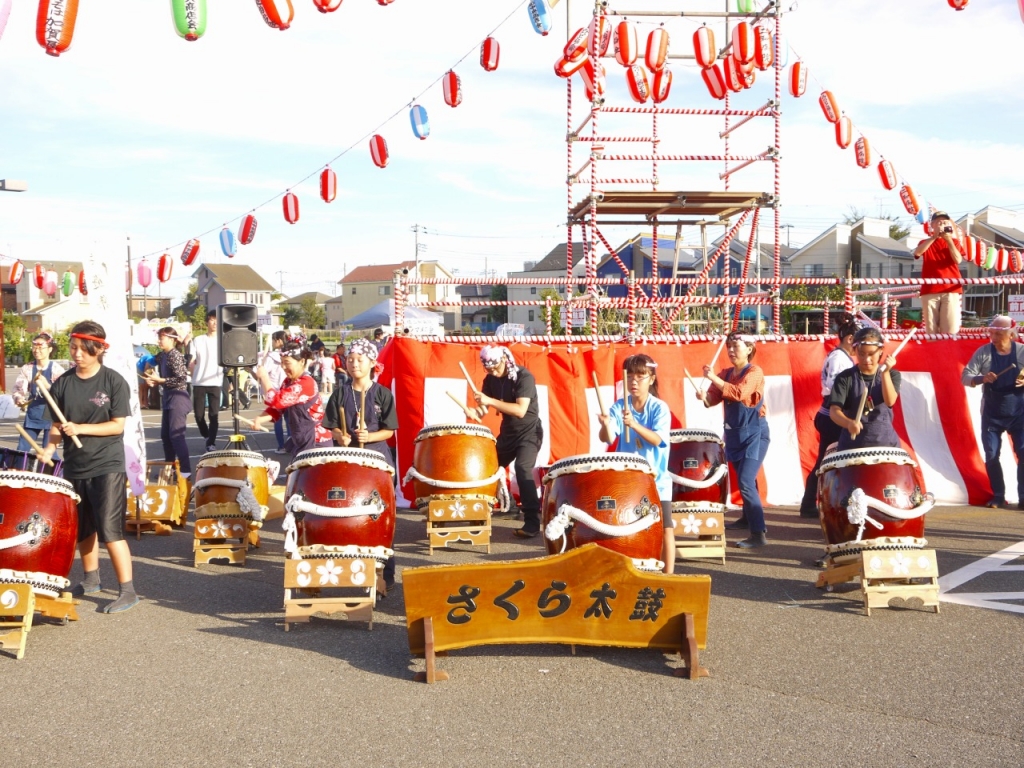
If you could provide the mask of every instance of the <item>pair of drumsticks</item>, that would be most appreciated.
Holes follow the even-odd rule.
[[[465,404],[454,394],[450,391],[445,392],[464,412],[467,417],[479,423],[482,423],[482,416],[486,414],[486,409],[481,414],[481,409],[476,408],[472,409]],[[475,395],[481,394],[479,390],[462,362],[460,360],[459,365],[470,388]]]
[[[600,412],[602,416],[607,416],[608,412],[604,404],[600,389],[596,372],[592,372],[592,379],[594,386]],[[623,414],[627,408],[629,408],[628,372],[626,368],[623,368],[623,376],[622,380],[623,388]],[[625,442],[631,441],[631,430],[628,425],[624,425],[623,432],[623,437]],[[638,443],[642,441],[638,434],[637,439]]]

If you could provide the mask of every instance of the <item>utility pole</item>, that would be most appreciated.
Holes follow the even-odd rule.
[[[418,295],[420,291],[420,287],[418,281],[420,277],[419,261],[421,251],[425,251],[427,247],[426,243],[421,244],[419,241],[419,235],[421,232],[426,234],[426,228],[414,223],[410,230],[414,232],[415,248],[415,277],[417,281],[416,286],[416,294]]]
[[[784,225],[780,225],[779,229],[786,229],[787,243],[786,242],[787,248],[790,247],[790,231],[794,225],[790,224],[786,224]]]
[[[282,297],[284,296],[283,291],[283,277],[284,271],[278,271],[277,273],[279,277],[279,293],[281,293]]]

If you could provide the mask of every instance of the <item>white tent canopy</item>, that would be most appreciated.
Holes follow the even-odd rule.
[[[381,302],[375,306],[349,319],[344,321],[344,325],[349,326],[354,330],[361,330],[395,325],[395,305],[394,298]],[[439,314],[408,305],[405,309],[405,316],[407,320],[427,321],[435,321],[439,327],[443,326],[443,317]]]

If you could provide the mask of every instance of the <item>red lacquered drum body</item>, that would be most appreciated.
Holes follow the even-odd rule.
[[[262,507],[267,507],[269,496],[269,480],[267,460],[262,454],[246,451],[226,450],[207,452],[198,462],[193,477],[195,488],[195,515],[197,519],[223,516],[250,517],[240,510],[237,502],[238,488],[229,483],[219,484],[215,481],[249,481],[253,494]],[[213,481],[213,484],[206,484],[202,481]]]
[[[662,553],[663,531],[660,504],[653,471],[646,460],[634,454],[609,453],[571,457],[552,464],[544,480],[546,488],[542,510],[542,528],[549,553],[556,554],[563,551],[563,537],[547,538],[551,530],[549,525],[559,514],[562,505],[570,505],[605,525],[639,527],[643,529],[625,536],[599,532],[585,522],[574,518],[564,532],[564,549],[568,550],[593,542],[635,559],[658,559]]]
[[[699,429],[671,430],[668,471],[693,485],[673,480],[673,502],[708,502],[723,504],[728,503],[729,487],[728,468],[723,441],[713,432]]]
[[[848,509],[851,495],[859,488],[868,496],[900,510],[911,510],[932,506],[925,495],[921,472],[909,454],[899,448],[876,447],[827,452],[818,473],[818,505],[821,524],[826,541],[831,545],[854,541],[858,538],[858,526],[850,522]],[[891,517],[874,508],[868,508],[870,517],[882,525],[881,530],[867,522],[861,540],[889,537],[923,538],[925,526],[924,512],[911,519],[904,520]]]
[[[0,471],[0,581],[28,582],[39,592],[57,595],[67,586],[67,578],[74,560],[78,529],[77,504],[79,499],[70,482],[60,478],[30,472]]]
[[[488,428],[476,425],[460,424],[441,424],[422,428],[415,439],[413,467],[419,477],[413,476],[412,481],[416,506],[422,508],[427,506],[431,497],[471,496],[487,498],[493,504],[497,502],[499,484],[496,439]],[[432,480],[441,482],[433,485]]]
[[[299,546],[323,545],[340,546],[392,547],[395,528],[395,493],[393,483],[394,471],[377,452],[360,449],[323,448],[301,451],[289,469],[286,498],[297,496],[307,503],[329,510],[343,510],[353,512],[352,516],[336,516],[311,512],[307,504],[306,511],[296,514],[297,542]]]

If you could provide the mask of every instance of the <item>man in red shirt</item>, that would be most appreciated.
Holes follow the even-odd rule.
[[[953,236],[955,230],[952,220],[946,212],[936,211],[931,218],[932,236],[920,242],[914,251],[914,259],[923,257],[922,278],[961,278],[959,266],[963,259],[960,245]],[[961,323],[962,286],[957,284],[941,285],[921,285],[922,317],[926,333],[938,333],[955,334],[959,332]]]

